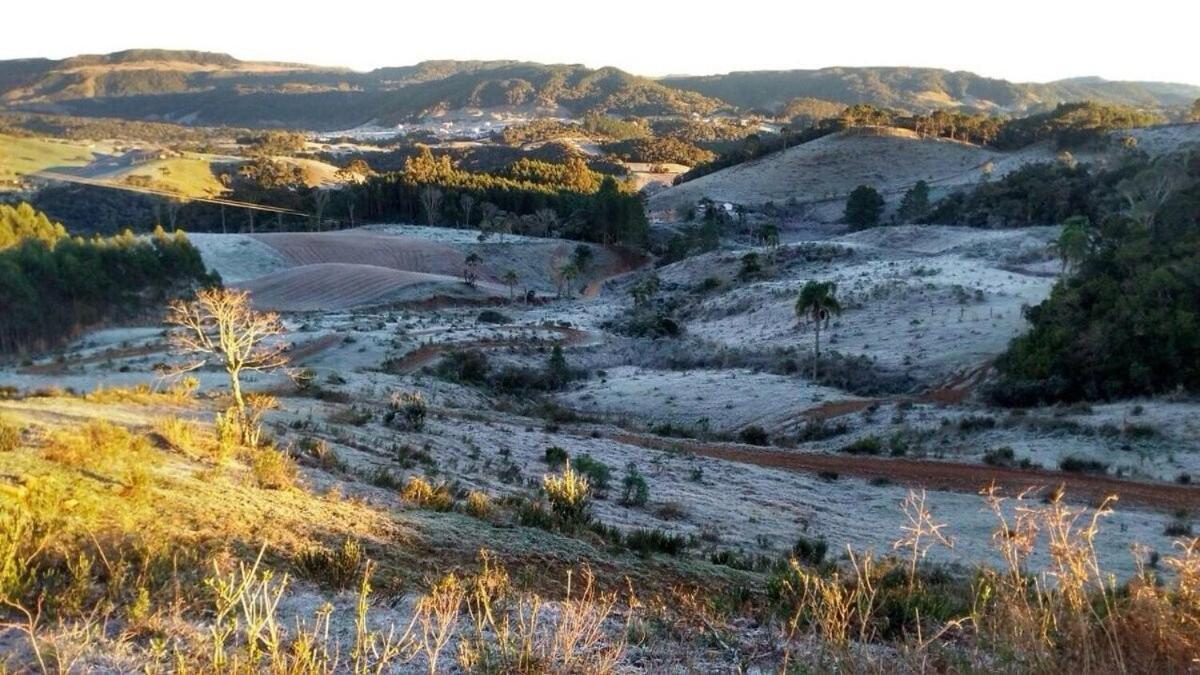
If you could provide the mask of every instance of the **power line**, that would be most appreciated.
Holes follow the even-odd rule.
[[[307,218],[315,217],[311,214],[286,208],[214,197],[189,197],[171,191],[119,183],[48,171],[27,174],[27,177],[87,185],[97,187],[122,190],[186,201],[193,201],[280,214],[301,216]]]

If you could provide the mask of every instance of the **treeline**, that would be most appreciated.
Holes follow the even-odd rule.
[[[27,203],[22,203],[15,207],[5,204],[0,204],[0,251],[13,247],[25,240],[39,241],[50,245],[67,236],[66,229],[59,223],[51,221],[46,215],[35,210]]]
[[[1091,217],[1075,214],[1054,246],[1068,273],[1057,283],[1048,299],[1024,312],[1033,327],[1029,333],[1014,340],[997,364],[1003,378],[989,390],[992,399],[1007,405],[1035,405],[1043,402],[1150,395],[1181,390],[1200,393],[1200,154],[1187,157],[1137,162],[1097,181],[1112,185],[1121,201],[1090,201]]]
[[[824,120],[809,128],[795,130],[787,128],[780,134],[768,135],[764,136],[757,133],[748,134],[736,147],[721,154],[711,161],[694,167],[674,179],[674,184],[677,185],[735,165],[755,160],[800,144],[812,141],[845,128],[839,120]]]
[[[116,138],[199,147],[219,140],[252,133],[248,130],[223,127],[193,127],[162,122],[138,121],[98,117],[84,117],[5,111],[0,113],[0,133],[17,136],[45,136],[76,140],[94,140]]]
[[[180,230],[170,236],[159,227],[151,237],[137,237],[128,231],[110,238],[70,238],[60,224],[45,225],[45,216],[22,204],[16,208],[0,207],[0,221],[7,228],[24,233],[18,240],[0,250],[0,343],[0,353],[9,354],[61,344],[87,326],[134,315],[162,304],[167,297],[201,284],[219,283],[218,279],[206,273],[200,255]]]
[[[536,119],[506,127],[494,136],[495,140],[510,146],[518,146],[530,143],[541,142],[563,138],[580,134],[580,126],[575,124],[552,119]]]
[[[1129,107],[1088,102],[1060,104],[1055,110],[1022,118],[1005,119],[978,113],[938,110],[928,114],[910,115],[867,104],[848,106],[836,116],[814,121],[811,126],[786,128],[781,135],[766,139],[753,135],[742,141],[741,145],[722,154],[711,162],[698,166],[677,178],[676,185],[728,167],[753,160],[826,135],[852,128],[868,126],[884,126],[910,130],[924,137],[945,138],[1008,150],[1016,149],[1044,141],[1051,142],[1060,150],[1076,149],[1107,143],[1112,132],[1167,122],[1162,115]]]
[[[547,234],[600,243],[620,243],[639,247],[645,245],[649,229],[640,195],[623,188],[614,178],[592,171],[583,160],[577,158],[560,165],[521,159],[505,174],[475,173],[454,168],[448,156],[436,157],[425,147],[420,154],[408,160],[403,171],[374,176],[360,185],[348,186],[336,195],[339,203],[331,204],[330,213],[355,213],[360,220],[414,222],[459,226],[493,226],[495,220],[504,220],[507,231]]]
[[[715,160],[716,154],[690,143],[671,137],[652,137],[650,138],[639,138],[607,143],[602,146],[603,150],[626,162],[656,163],[673,163],[693,166]]]
[[[838,128],[848,128],[862,126],[888,126],[907,129],[927,137],[941,137],[1009,150],[1016,149],[1044,141],[1050,141],[1059,149],[1076,149],[1106,142],[1111,132],[1163,123],[1167,121],[1161,114],[1124,106],[1085,102],[1061,103],[1052,111],[1019,118],[1007,119],[976,113],[942,110],[920,115],[906,115],[885,109],[863,104],[847,107],[836,119]]]
[[[952,193],[941,200],[927,213],[917,213],[908,221],[977,227],[1003,228],[1061,223],[1071,216],[1084,216],[1094,220],[1100,217],[1101,205],[1116,196],[1115,184],[1120,178],[1121,172],[1094,173],[1087,165],[1060,162],[1027,165],[1006,175],[999,180],[983,182],[969,190]]]

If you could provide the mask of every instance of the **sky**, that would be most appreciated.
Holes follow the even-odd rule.
[[[569,0],[330,2],[252,0],[181,3],[140,0],[64,0],[59,2],[10,0],[0,12],[9,28],[0,42],[0,58],[59,57],[146,47],[226,52],[245,60],[273,60],[349,67],[358,70],[409,64],[428,59],[509,59],[619,67],[641,75],[710,74],[741,70],[815,68],[830,66],[910,66],[946,68],[1023,82],[1095,75],[1111,79],[1174,81],[1200,85],[1200,55],[1195,48],[1200,4],[1194,0],[1144,0],[1122,4],[1074,0],[931,0],[926,2],[795,0],[772,2],[741,1],[615,0],[582,3]]]

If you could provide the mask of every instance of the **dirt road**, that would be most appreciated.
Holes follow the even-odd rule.
[[[1093,504],[1110,495],[1118,495],[1119,503],[1170,512],[1182,509],[1200,512],[1200,487],[1126,480],[1108,476],[937,461],[837,455],[772,448],[759,448],[731,443],[712,443],[621,433],[610,436],[615,441],[655,449],[681,449],[701,456],[761,466],[816,474],[829,473],[866,479],[881,478],[898,484],[943,491],[977,493],[993,484],[1007,494],[1015,494],[1029,488],[1051,489],[1062,485],[1068,500]]]

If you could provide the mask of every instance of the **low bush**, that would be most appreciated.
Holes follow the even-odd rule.
[[[827,553],[828,546],[826,540],[822,537],[809,537],[805,535],[801,535],[792,548],[792,555],[798,560],[812,566],[818,566],[823,562]]]
[[[752,425],[742,429],[739,433],[739,439],[744,443],[757,446],[768,446],[770,441],[768,434],[762,427],[756,425]]]
[[[592,457],[586,453],[576,457],[573,461],[573,465],[577,471],[585,475],[588,479],[591,486],[597,490],[607,490],[611,481],[611,470],[609,466],[603,462]]]
[[[397,421],[406,429],[410,431],[418,432],[424,429],[429,408],[420,392],[398,392],[393,394],[389,402],[389,409],[384,421],[391,424]]]
[[[645,479],[640,473],[634,463],[630,462],[626,468],[626,473],[622,482],[623,489],[620,504],[627,506],[644,506],[649,499],[649,486]]]
[[[992,429],[996,427],[996,421],[993,417],[987,416],[968,416],[959,419],[957,425],[960,432],[967,433]]]
[[[681,535],[667,533],[660,529],[638,529],[628,532],[624,537],[624,546],[644,557],[654,553],[661,553],[674,556],[680,554],[687,546],[687,539]]]
[[[406,502],[419,508],[441,511],[446,511],[451,509],[453,505],[453,497],[448,487],[444,484],[433,485],[427,480],[418,476],[411,476],[406,482],[400,497]]]
[[[340,471],[345,469],[345,464],[326,440],[309,437],[306,437],[299,442],[299,447],[306,455],[314,460],[323,469],[327,471]]]
[[[807,421],[797,434],[796,443],[803,443],[824,440],[845,434],[849,431],[848,425],[844,422],[839,422],[835,424],[830,424],[823,420]]]
[[[552,468],[558,468],[567,462],[569,458],[568,453],[564,448],[557,446],[551,446],[546,448],[544,455],[544,460],[546,464]]]
[[[880,455],[883,449],[883,443],[878,436],[866,436],[840,448],[839,451],[847,454],[860,455]]]
[[[485,518],[491,514],[492,510],[492,504],[491,499],[488,494],[477,490],[472,490],[467,494],[465,510],[468,514],[477,518]]]
[[[154,431],[168,447],[188,457],[195,457],[202,454],[202,444],[200,440],[200,429],[196,423],[176,416],[169,416],[157,420],[154,425]]]
[[[101,469],[123,465],[130,458],[145,454],[151,445],[144,436],[136,435],[126,429],[104,421],[92,421],[77,430],[65,430],[52,433],[44,453],[48,459],[71,466]]]
[[[1177,537],[1189,537],[1193,536],[1193,526],[1191,521],[1185,516],[1178,516],[1165,526],[1164,531],[1164,536]]]
[[[506,315],[494,309],[484,309],[478,314],[476,319],[479,323],[502,324],[507,324],[512,323],[512,319]]]
[[[588,524],[590,517],[589,511],[591,492],[587,479],[572,468],[568,461],[562,473],[557,475],[548,474],[543,477],[543,487],[550,505],[552,514],[559,525],[568,530]]]
[[[1095,473],[1102,474],[1107,472],[1108,468],[1108,464],[1100,461],[1074,456],[1070,456],[1061,460],[1059,466],[1060,470],[1067,472],[1080,473]]]
[[[983,456],[983,463],[993,466],[1011,466],[1015,461],[1015,454],[1012,448],[1006,446],[986,451]]]
[[[366,559],[361,546],[356,540],[347,537],[338,549],[332,549],[319,545],[310,546],[299,553],[295,561],[296,567],[309,579],[338,590],[350,588],[360,580]]]
[[[256,483],[260,488],[276,490],[290,489],[295,483],[298,473],[297,467],[290,457],[283,452],[270,448],[261,448],[252,451],[251,470]]]
[[[445,355],[436,368],[437,374],[446,379],[465,383],[482,384],[486,382],[490,371],[490,365],[486,355],[481,350],[463,350],[461,351],[453,351]]]

